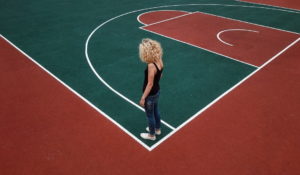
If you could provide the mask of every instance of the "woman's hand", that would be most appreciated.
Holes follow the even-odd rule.
[[[140,105],[140,106],[144,107],[145,103],[145,99],[143,98],[141,98],[139,103]]]

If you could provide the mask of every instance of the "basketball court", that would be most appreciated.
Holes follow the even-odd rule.
[[[21,6],[12,2],[5,2],[0,14],[3,22],[0,28],[1,78],[2,101],[0,121],[1,157],[0,174],[182,174],[299,174],[299,123],[300,54],[300,12],[296,1],[283,5],[277,1],[239,1],[227,0],[223,1],[205,0],[198,2],[135,2],[134,0],[123,6],[117,6],[112,2],[47,2],[31,1]],[[164,50],[163,58],[165,66],[161,86],[160,108],[162,117],[162,134],[154,141],[146,141],[140,138],[140,133],[144,132],[147,124],[144,109],[137,104],[142,94],[143,72],[146,66],[138,57],[138,45],[142,38],[151,38],[160,42]]]

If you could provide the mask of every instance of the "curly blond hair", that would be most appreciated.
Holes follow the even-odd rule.
[[[147,38],[143,39],[142,38],[142,42],[139,45],[139,56],[141,60],[142,61],[148,63],[152,63],[157,61],[161,59],[162,59],[162,57],[163,51],[160,43],[154,40]]]

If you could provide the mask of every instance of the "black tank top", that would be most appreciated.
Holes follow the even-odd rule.
[[[155,73],[154,79],[153,86],[149,94],[149,96],[157,94],[160,89],[159,80],[160,82],[161,75],[163,71],[163,67],[162,70],[159,70],[158,66],[154,63],[153,63],[155,66],[157,70],[156,75]],[[148,64],[147,67],[144,72],[144,77],[143,92],[145,91],[148,81]]]

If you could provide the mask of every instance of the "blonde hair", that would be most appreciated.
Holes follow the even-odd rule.
[[[163,51],[161,46],[160,43],[154,40],[147,38],[145,39],[143,39],[139,46],[139,56],[141,60],[142,61],[148,63],[152,63],[158,61],[163,58],[162,57]]]

